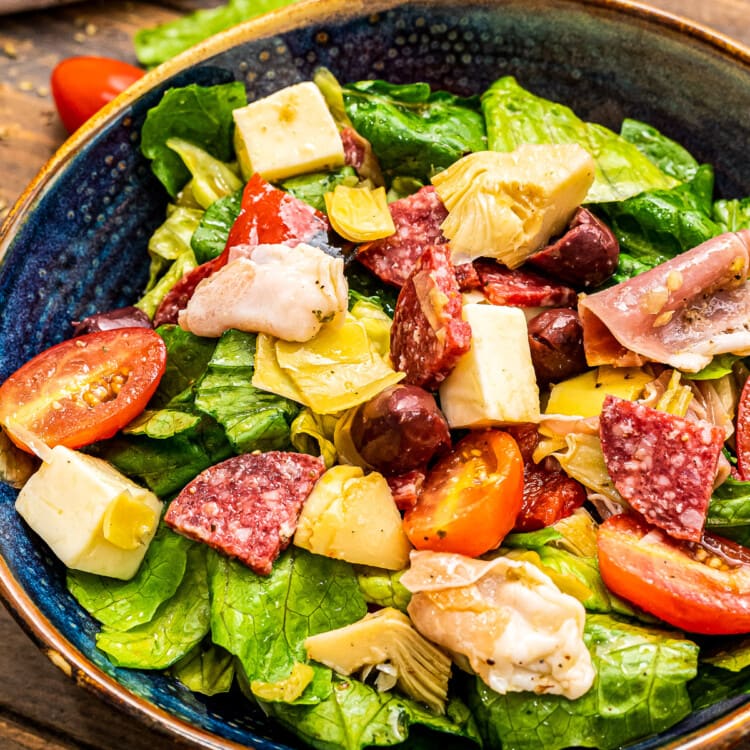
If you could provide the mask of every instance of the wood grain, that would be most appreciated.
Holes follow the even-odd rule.
[[[98,0],[0,18],[0,219],[41,166],[66,136],[55,112],[49,91],[49,74],[58,60],[71,55],[102,54],[134,62],[132,35],[137,29],[173,18],[180,12],[217,5],[219,0],[175,0],[159,3]],[[150,729],[74,685],[40,653],[7,612],[0,609],[0,750],[155,750],[185,746]],[[651,5],[697,21],[750,45],[750,0],[651,0]]]

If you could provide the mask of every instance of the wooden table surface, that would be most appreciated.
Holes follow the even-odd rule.
[[[49,93],[49,73],[57,61],[70,55],[101,54],[135,62],[131,37],[137,29],[173,18],[187,10],[218,5],[217,1],[179,0],[159,3],[101,0],[61,6],[47,11],[35,11],[0,17],[0,220],[29,181],[65,137]],[[179,746],[172,740],[150,730],[71,683],[34,646],[10,615],[0,606],[0,750],[153,750]],[[649,4],[688,17],[750,45],[750,0],[652,0]]]

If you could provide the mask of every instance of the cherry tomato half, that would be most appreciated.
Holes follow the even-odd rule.
[[[0,386],[0,424],[12,426],[15,422],[52,447],[60,444],[74,449],[111,436],[141,413],[156,389],[166,367],[166,347],[160,336],[153,330],[144,328],[121,328],[92,333],[65,341],[44,351],[22,366]],[[19,447],[30,450],[19,442]]]
[[[74,131],[106,104],[144,75],[144,71],[130,64],[110,58],[90,56],[64,58],[54,69],[51,76],[51,90],[60,118],[70,134]]]
[[[702,545],[673,539],[633,514],[628,513],[610,517],[600,526],[598,534],[598,552],[600,572],[605,583],[613,592],[672,625],[689,632],[712,635],[750,633],[750,550],[723,538],[705,532]]]
[[[744,481],[750,480],[750,376],[746,381],[743,387],[738,404],[737,413],[735,439],[737,458],[737,468],[740,478]]]
[[[523,486],[523,460],[515,440],[507,433],[497,430],[485,430],[470,433],[431,469],[414,508],[407,511],[404,518],[404,529],[412,544],[418,549],[457,553],[475,557],[497,547],[513,526],[521,506]]]

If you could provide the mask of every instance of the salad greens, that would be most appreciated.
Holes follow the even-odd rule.
[[[138,59],[143,65],[150,66],[158,65],[210,36],[247,20],[292,3],[297,0],[231,0],[223,5],[212,9],[200,10],[170,22],[152,28],[140,30],[135,36],[135,48]]]
[[[445,715],[439,716],[399,693],[378,691],[370,682],[339,675],[321,664],[306,665],[305,637],[355,623],[374,605],[406,610],[411,594],[400,582],[402,571],[366,568],[288,547],[267,577],[161,526],[135,579],[125,582],[69,571],[67,583],[75,598],[104,625],[96,643],[116,665],[152,669],[166,668],[192,690],[210,695],[226,692],[235,683],[270,716],[315,748],[353,750],[375,745],[477,747],[556,750],[572,746],[613,748],[672,726],[695,709],[750,690],[750,646],[745,639],[726,640],[723,650],[650,625],[653,620],[610,593],[600,577],[593,536],[576,524],[507,536],[501,553],[532,562],[581,599],[587,611],[584,639],[598,673],[593,688],[576,700],[530,693],[497,694],[477,678],[455,674]],[[638,274],[722,232],[750,227],[750,198],[715,201],[712,167],[698,164],[684,148],[645,123],[626,119],[619,134],[579,119],[568,107],[536,97],[505,76],[479,98],[460,98],[420,83],[397,85],[372,80],[343,87],[346,116],[374,148],[394,199],[411,193],[464,154],[488,148],[505,152],[524,142],[580,143],[595,157],[598,173],[587,200],[614,230],[622,247],[616,281]],[[145,413],[115,437],[95,445],[91,450],[168,500],[204,469],[234,454],[280,449],[321,453],[329,466],[336,460],[337,414],[323,415],[253,386],[257,335],[230,330],[217,340],[198,337],[170,324],[158,329],[168,348],[167,370]],[[240,207],[241,189],[233,181],[232,110],[246,103],[241,82],[206,88],[195,86],[168,92],[146,118],[141,148],[175,203],[151,241],[152,277],[140,307],[151,314],[182,273],[221,254]],[[201,36],[289,1],[235,2],[138,35],[139,59],[151,65]],[[387,350],[387,330],[397,294],[361,267],[348,269],[349,305],[373,332],[370,338]],[[729,479],[713,492],[707,526],[750,544],[750,483]],[[357,184],[355,169],[348,168],[290,178],[279,186],[323,212],[323,195],[338,185]],[[695,379],[731,374],[737,357],[718,358]]]

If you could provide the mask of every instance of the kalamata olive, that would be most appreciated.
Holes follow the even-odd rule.
[[[431,394],[417,386],[399,384],[388,388],[358,408],[351,422],[351,438],[361,457],[377,470],[389,475],[400,474],[416,469],[422,469],[437,452],[450,447],[450,437],[448,424]]]
[[[613,232],[599,219],[586,209],[579,208],[572,220],[567,231],[557,241],[534,254],[528,259],[528,263],[579,289],[589,289],[599,286],[613,274],[617,267],[619,256],[619,244]]]
[[[582,326],[577,312],[568,308],[559,308],[544,311],[532,319],[528,325],[528,334],[532,360],[539,385],[545,385],[566,379],[587,370],[583,346],[583,337]]]
[[[73,321],[74,331],[73,335],[78,336],[89,333],[119,328],[136,327],[152,328],[152,323],[148,316],[141,310],[133,306],[128,306],[104,313],[97,313],[87,317],[80,321]]]

